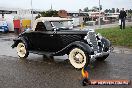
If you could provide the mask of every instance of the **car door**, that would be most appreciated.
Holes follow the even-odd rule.
[[[63,39],[67,38],[67,40],[65,42],[70,39],[66,37],[69,37],[66,35],[65,37],[65,32],[60,32],[59,30],[57,31],[52,30],[52,26],[48,24],[50,24],[50,22],[42,23],[44,22],[38,22],[36,27],[35,30],[35,31],[28,33],[28,37],[30,42],[31,42],[32,49],[35,50],[41,51],[52,52],[56,52],[64,48],[64,43]]]
[[[45,42],[40,39],[43,37],[42,34],[45,30],[46,32],[46,29],[43,23],[44,22],[38,22],[36,26],[35,31],[27,32],[26,31],[25,35],[28,39],[28,40],[30,43],[31,50],[37,51],[40,50],[38,51],[42,50],[40,45],[43,43],[44,44],[43,42]]]
[[[29,46],[29,50],[33,51],[31,50],[36,51],[40,50],[40,46],[39,48],[40,45],[39,44],[41,40],[40,39],[40,33],[42,33],[38,31],[34,31],[32,32],[28,32],[24,33],[24,38],[25,36],[28,40],[29,44],[28,48]]]
[[[45,28],[46,26],[46,31],[44,31],[39,35],[41,36],[40,39],[41,39],[40,48],[44,51],[51,52],[55,52],[59,50],[59,46],[61,46],[57,43],[59,43],[58,36],[56,31],[52,30],[52,26],[50,22],[46,21],[48,22],[44,22]]]
[[[41,32],[39,36],[41,36],[40,39],[40,41],[39,46],[42,51],[50,52],[54,52],[55,51],[55,47],[53,46],[55,46],[57,41],[56,38],[56,33],[55,35],[53,31],[47,31],[45,32]]]

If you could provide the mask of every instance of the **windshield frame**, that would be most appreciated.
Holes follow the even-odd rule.
[[[69,30],[73,28],[73,20],[61,20],[59,21],[50,21],[50,22],[52,26],[52,27],[58,29],[56,28],[60,29],[59,28],[63,30],[67,29],[65,30],[69,29]],[[66,23],[66,25],[65,25],[61,23]],[[55,22],[57,23],[59,23],[55,25]],[[60,23],[60,25],[58,24]],[[71,23],[68,23],[69,22]]]

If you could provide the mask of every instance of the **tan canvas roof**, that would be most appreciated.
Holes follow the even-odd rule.
[[[33,25],[33,26],[32,30],[35,31],[36,26],[38,22],[53,21],[66,21],[71,20],[72,22],[72,19],[66,18],[54,17],[41,17],[37,19],[36,19]]]

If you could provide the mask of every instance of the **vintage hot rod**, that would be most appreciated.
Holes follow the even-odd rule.
[[[71,19],[55,17],[42,17],[37,19],[36,19],[33,26],[32,31],[26,31],[20,34],[19,34],[18,38],[14,39],[14,43],[12,46],[12,48],[17,47],[17,53],[20,58],[24,58],[28,57],[29,53],[33,53],[41,55],[50,56],[58,56],[67,54],[69,56],[69,60],[72,65],[76,68],[78,68],[78,69],[88,65],[90,61],[91,58],[94,58],[100,61],[102,61],[106,59],[109,55],[111,44],[109,40],[101,36],[101,34],[96,34],[94,30],[92,29],[88,29],[82,30],[75,28],[73,28],[72,20]]]

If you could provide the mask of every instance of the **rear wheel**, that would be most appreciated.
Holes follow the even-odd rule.
[[[70,51],[69,56],[70,63],[76,68],[79,69],[85,67],[83,66],[87,66],[90,60],[89,55],[86,53],[88,52],[86,52],[82,49],[78,48],[74,48]]]
[[[17,53],[20,58],[27,58],[29,54],[29,53],[26,48],[26,46],[23,42],[19,42],[17,46]]]

